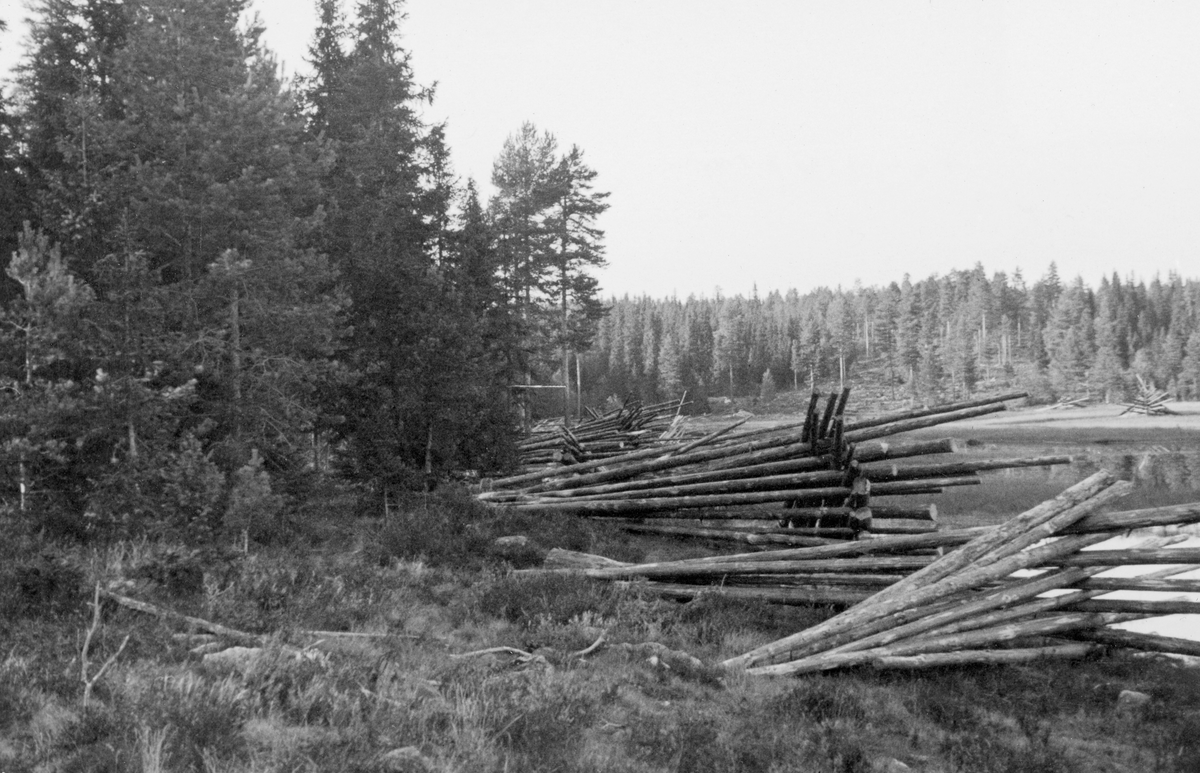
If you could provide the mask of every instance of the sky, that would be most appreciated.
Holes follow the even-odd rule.
[[[609,266],[598,273],[603,293],[678,297],[883,284],[983,265],[988,272],[1021,270],[1030,282],[1044,275],[1053,260],[1064,279],[1079,276],[1094,286],[1104,274],[1147,280],[1170,273],[1200,276],[1200,2],[1056,2],[756,0],[408,0],[402,38],[418,82],[438,85],[427,120],[444,121],[456,171],[488,191],[492,164],[506,138],[528,120],[555,135],[563,150],[578,144],[612,206],[601,219]],[[290,74],[302,69],[316,14],[306,0],[254,0],[270,45]],[[0,40],[0,66],[10,66],[18,28]],[[19,28],[20,9],[3,0],[0,16]]]

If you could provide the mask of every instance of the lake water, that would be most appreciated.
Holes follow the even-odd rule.
[[[1073,456],[1073,463],[1048,467],[1019,468],[980,473],[981,485],[947,489],[942,494],[925,497],[891,498],[894,503],[904,499],[937,503],[940,520],[949,527],[999,523],[1052,497],[1102,468],[1135,485],[1133,491],[1114,505],[1114,509],[1126,510],[1200,501],[1200,445],[1140,443],[1032,444],[1025,442],[973,442],[959,453],[941,458],[946,460],[997,459],[1066,455]]]

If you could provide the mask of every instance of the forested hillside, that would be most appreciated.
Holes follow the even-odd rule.
[[[510,384],[542,382],[591,337],[602,310],[591,269],[603,264],[603,234],[595,222],[608,206],[579,147],[560,148],[553,135],[526,124],[497,150],[492,200],[481,201],[475,184],[454,174],[442,126],[425,123],[420,111],[436,94],[418,82],[399,43],[403,18],[399,0],[319,1],[320,20],[310,47],[311,76],[285,83],[243,0],[38,0],[15,85],[0,107],[0,246],[6,259],[0,344],[0,496],[15,511],[62,519],[67,530],[128,532],[150,524],[202,535],[233,524],[250,531],[280,510],[281,494],[301,494],[315,476],[333,472],[381,488],[422,486],[454,469],[502,467],[512,449],[514,423]]]
[[[995,380],[1018,384],[1042,401],[1067,396],[1116,401],[1135,389],[1138,374],[1180,397],[1200,397],[1200,283],[1173,275],[1148,282],[1112,276],[1093,289],[1078,279],[1063,282],[1052,264],[1046,275],[1029,285],[1020,273],[987,275],[982,267],[921,279],[853,289],[771,292],[764,296],[673,299],[616,298],[583,365],[591,379],[596,394],[633,394],[649,400],[678,394],[748,396],[766,389],[821,386],[863,373],[899,395],[925,399],[968,394]]]

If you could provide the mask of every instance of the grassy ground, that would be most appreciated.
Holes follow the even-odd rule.
[[[32,537],[10,538],[0,549],[0,772],[23,771],[638,771],[830,771],[911,770],[932,771],[1183,771],[1200,769],[1200,673],[1159,658],[1111,656],[1079,664],[888,673],[866,669],[834,675],[768,681],[719,671],[713,663],[805,627],[835,611],[701,600],[685,604],[663,601],[643,592],[574,578],[520,573],[556,546],[629,560],[703,553],[704,546],[630,537],[598,523],[566,518],[490,517],[461,495],[412,501],[388,524],[329,509],[272,546],[236,543],[197,550],[164,543],[128,542],[103,547],[51,544]],[[183,626],[106,603],[89,643],[94,583],[152,603],[266,637],[262,646],[206,658],[195,649],[208,641]],[[1116,697],[1126,688],[1148,693],[1152,700],[1143,710],[1121,712]],[[525,534],[528,544],[500,548],[494,539]]]

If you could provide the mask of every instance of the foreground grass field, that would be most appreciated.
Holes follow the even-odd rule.
[[[125,542],[100,548],[51,543],[32,535],[9,539],[0,549],[0,772],[23,771],[630,771],[1200,771],[1200,671],[1162,658],[1115,655],[1084,663],[906,673],[855,672],[784,680],[763,680],[720,671],[710,664],[810,625],[835,611],[701,600],[686,604],[662,601],[640,591],[568,577],[523,572],[555,546],[628,560],[698,554],[706,547],[629,537],[602,524],[567,518],[490,517],[464,496],[448,495],[408,502],[390,522],[356,518],[334,504],[268,545],[236,541],[200,550],[162,542]],[[111,591],[256,635],[255,641],[221,642],[177,622],[103,602],[94,628],[93,589],[97,583]],[[1129,709],[1117,703],[1124,689],[1148,694],[1149,704]]]

